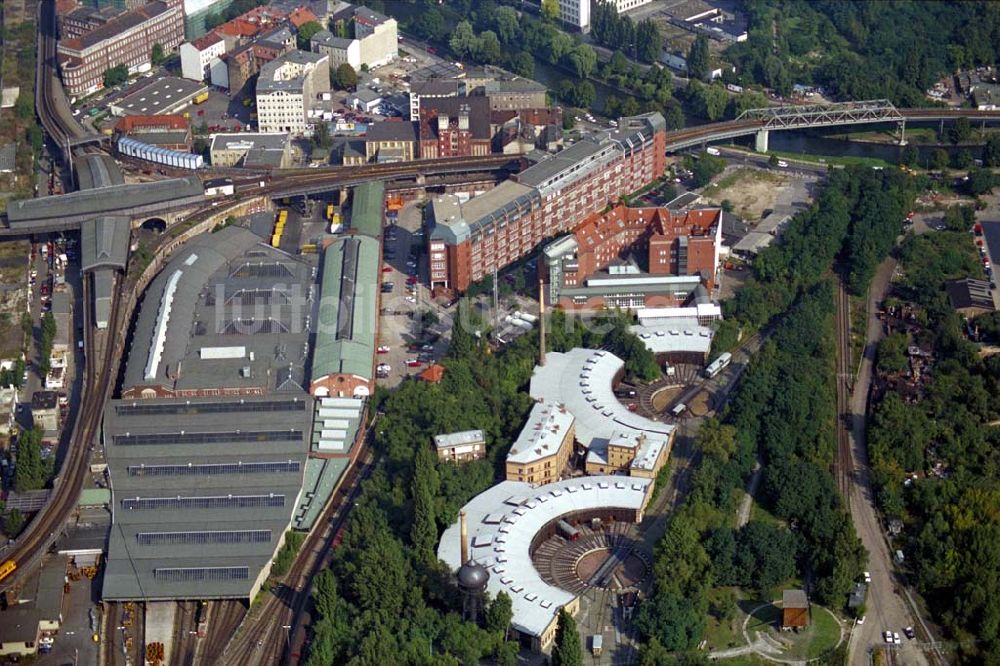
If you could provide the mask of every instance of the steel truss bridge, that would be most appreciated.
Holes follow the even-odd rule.
[[[798,106],[785,106],[751,109],[743,112],[736,120],[746,120],[758,122],[760,129],[799,129],[825,126],[882,122],[905,122],[905,117],[886,99],[830,104],[821,104]]]

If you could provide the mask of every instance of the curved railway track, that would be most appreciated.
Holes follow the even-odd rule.
[[[275,590],[267,594],[258,608],[253,609],[225,647],[217,663],[235,666],[261,666],[288,663],[291,645],[302,622],[302,616],[310,597],[312,580],[327,564],[334,537],[345,524],[351,508],[360,490],[361,482],[368,477],[375,463],[367,436],[357,462],[350,469],[304,542],[288,573],[279,582]]]

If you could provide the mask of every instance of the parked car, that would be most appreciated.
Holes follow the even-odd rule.
[[[382,271],[384,273],[392,272],[392,267],[388,265],[384,265],[386,266],[383,266]]]
[[[411,358],[406,360],[406,363],[407,367],[418,367],[422,364],[421,363],[417,358]]]
[[[856,624],[860,626],[864,624],[866,619],[866,616],[861,616],[861,617],[857,619]]]
[[[384,346],[378,346],[377,349],[377,353],[382,354],[389,353],[391,349],[387,346],[382,345]]]
[[[914,639],[915,637],[915,632],[912,626],[908,626],[904,628],[904,633],[908,639]]]

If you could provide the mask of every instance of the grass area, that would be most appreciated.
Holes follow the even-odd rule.
[[[734,212],[747,219],[758,219],[766,209],[773,207],[781,188],[789,184],[789,177],[781,172],[744,168],[738,168],[725,174],[715,182],[704,189],[702,193],[706,200],[718,204],[728,200]]]
[[[746,644],[742,632],[742,625],[746,617],[737,604],[733,602],[734,594],[736,599],[741,598],[741,591],[737,588],[714,588],[708,594],[710,606],[724,606],[728,604],[733,610],[728,616],[716,613],[707,615],[705,630],[703,637],[708,650],[722,650],[740,646]]]
[[[851,368],[852,372],[859,365],[864,349],[867,324],[867,293],[864,297],[850,296],[849,301],[849,311],[851,331],[850,336]]]
[[[759,666],[765,664],[769,664],[774,663],[756,655],[751,654],[749,655],[743,655],[728,659],[719,660],[717,663],[725,664],[728,666]]]
[[[769,151],[767,155],[774,155],[780,158],[785,158],[797,161],[815,163],[826,164],[834,166],[840,166],[859,165],[873,167],[881,167],[894,166],[893,163],[878,158],[874,158],[854,156],[827,156],[801,153],[777,151]]]
[[[780,632],[779,627],[781,619],[781,610],[776,604],[769,604],[754,611],[747,625],[748,634],[752,640],[756,632],[769,631],[772,637],[786,646],[781,658],[796,659],[815,659],[831,651],[840,641],[840,626],[835,617],[826,609],[817,605],[813,605],[810,612],[809,626],[796,632]]]
[[[783,525],[784,521],[775,516],[759,503],[759,502],[755,501],[752,504],[750,515],[750,521],[767,523],[777,525]]]

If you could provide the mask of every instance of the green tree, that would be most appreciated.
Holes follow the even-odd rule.
[[[19,94],[15,102],[14,109],[15,114],[18,119],[24,121],[31,119],[34,115],[34,102],[32,96],[25,92],[26,93]]]
[[[633,116],[639,113],[640,107],[635,98],[630,96],[625,99],[625,100],[621,105],[621,116]]]
[[[565,56],[565,59],[572,68],[578,78],[588,78],[594,71],[597,64],[597,55],[593,48],[586,44],[580,44]]]
[[[569,613],[563,609],[559,611],[558,622],[551,658],[551,666],[582,666],[583,660],[580,639],[575,620]]]
[[[880,340],[877,347],[876,362],[878,369],[883,372],[892,373],[903,372],[908,366],[908,359],[907,355],[908,341],[906,334],[897,332],[889,335]]]
[[[154,66],[158,66],[165,60],[166,56],[163,46],[159,43],[154,43],[151,52],[151,61]]]
[[[13,507],[7,514],[4,520],[4,532],[11,538],[16,538],[20,533],[24,526],[25,521],[23,516],[19,509]]]
[[[517,12],[513,7],[503,6],[496,9],[494,16],[494,23],[499,40],[506,45],[518,45],[521,35],[520,18]]]
[[[967,188],[970,194],[977,196],[990,193],[996,182],[996,178],[992,172],[988,169],[982,168],[975,168],[968,173]]]
[[[995,167],[1000,166],[1000,134],[995,133],[990,135],[985,144],[983,155],[983,165],[986,167]]]
[[[25,133],[29,144],[30,144],[33,152],[36,156],[41,154],[44,144],[44,136],[41,129],[38,125],[33,124],[28,126]]]
[[[357,73],[351,65],[345,62],[338,66],[334,75],[334,84],[338,89],[347,90],[352,90],[357,86],[358,78]]]
[[[534,58],[528,51],[520,51],[513,56],[511,62],[511,71],[516,74],[523,77],[530,78],[534,76]]]
[[[933,151],[930,158],[930,168],[937,170],[942,170],[947,168],[950,161],[950,158],[946,150],[940,148]]]
[[[472,27],[471,23],[463,20],[457,24],[449,41],[449,46],[459,60],[469,58],[474,54],[478,41]]]
[[[708,39],[703,35],[698,35],[690,48],[687,59],[687,63],[688,73],[691,79],[706,81],[710,73],[710,57]]]
[[[908,144],[902,148],[899,160],[900,164],[911,166],[918,166],[919,154],[917,147],[912,144]]]
[[[314,35],[324,29],[322,25],[316,21],[308,21],[298,29],[296,36],[297,45],[300,50],[307,51],[311,50],[311,40]]]
[[[41,450],[40,446],[43,434],[40,428],[35,427],[29,430],[22,430],[19,436],[17,444],[17,455],[15,461],[15,489],[19,492],[42,489],[47,482],[46,473],[46,467],[41,457]]]
[[[105,70],[103,77],[103,86],[106,88],[110,88],[125,83],[128,79],[128,67],[124,64],[120,64]]]
[[[966,142],[971,138],[972,132],[972,128],[968,117],[961,117],[956,119],[949,129],[949,136],[952,143],[957,144]]]
[[[697,115],[710,120],[718,120],[724,116],[729,102],[729,97],[725,88],[721,83],[703,84],[692,79],[689,91],[692,111]]]
[[[649,19],[644,19],[637,24],[636,32],[637,57],[644,62],[656,64],[658,61],[663,48],[663,38],[656,23]]]
[[[413,26],[414,31],[417,36],[425,40],[432,41],[436,41],[440,40],[445,36],[447,29],[444,18],[439,10],[435,7],[423,8],[415,20]]]
[[[488,631],[506,637],[509,626],[512,619],[512,601],[508,594],[501,590],[490,604],[486,612],[485,622],[485,626]]]
[[[434,499],[438,492],[439,482],[433,455],[428,446],[417,446],[414,465],[413,492],[413,520],[410,535],[418,558],[427,564],[435,560],[435,549],[438,535],[437,531]]]
[[[503,57],[503,51],[499,40],[495,32],[488,30],[481,33],[477,41],[475,49],[475,59],[485,64],[495,64],[500,62]]]
[[[724,424],[716,418],[709,418],[703,424],[696,435],[696,444],[706,456],[710,456],[721,461],[728,461],[736,451],[736,430],[732,425]]]
[[[967,169],[974,165],[974,160],[970,150],[963,148],[956,153],[953,159],[953,166],[958,169]]]
[[[559,7],[558,0],[541,0],[541,15],[543,19],[550,22],[554,22],[559,16]]]
[[[332,143],[328,123],[320,121],[315,123],[314,128],[313,140],[316,146],[322,149],[327,149],[331,147]]]

